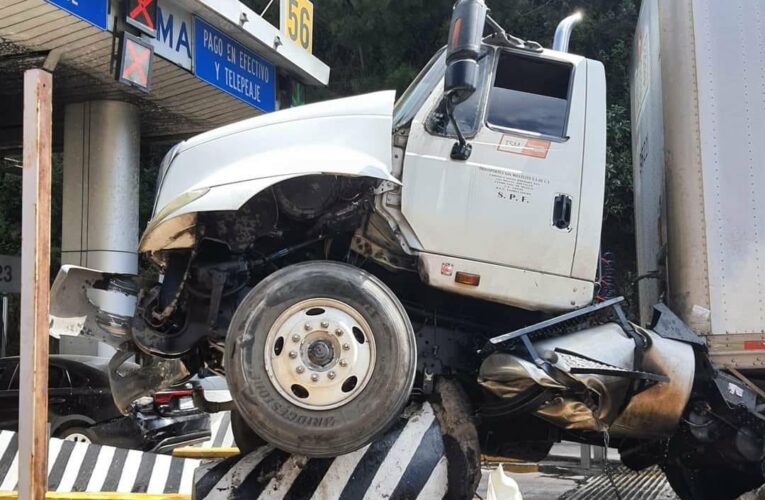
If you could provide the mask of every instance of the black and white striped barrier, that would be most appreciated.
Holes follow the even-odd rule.
[[[196,471],[193,498],[197,500],[249,499],[350,499],[382,498],[397,499],[441,499],[448,493],[450,481],[464,482],[463,478],[447,477],[449,463],[439,422],[431,405],[426,403],[408,412],[379,440],[355,452],[335,458],[313,459],[295,456],[268,446],[260,448],[247,455],[238,455],[200,466]]]
[[[210,420],[210,425],[211,435],[209,440],[195,444],[194,447],[211,448],[231,448],[236,447],[234,440],[231,424],[231,416],[229,411],[224,411],[220,412],[209,414]]]
[[[169,494],[178,493],[191,493],[194,471],[200,464],[200,460],[180,458],[137,451],[50,438],[48,450],[48,492],[100,492]],[[10,431],[0,431],[0,491],[15,491],[18,486],[18,434]]]

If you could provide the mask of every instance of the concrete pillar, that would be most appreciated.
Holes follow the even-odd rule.
[[[64,161],[62,235],[62,264],[71,264],[109,272],[136,274],[138,269],[137,245],[138,241],[140,131],[139,109],[133,105],[119,101],[92,101],[66,105],[64,125]],[[61,340],[61,353],[108,355],[114,351],[108,346],[92,340],[74,337]],[[102,294],[93,297],[101,308],[115,313],[132,315],[133,302],[124,297]]]

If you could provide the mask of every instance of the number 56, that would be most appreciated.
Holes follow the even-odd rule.
[[[281,10],[282,26],[282,31],[286,33],[290,39],[297,43],[310,53],[312,52],[313,5],[309,0],[282,0]]]

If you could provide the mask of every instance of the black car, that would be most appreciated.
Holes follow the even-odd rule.
[[[146,451],[165,452],[178,446],[192,444],[210,439],[210,425],[209,416],[194,406],[191,385],[156,393],[153,397],[145,397],[133,403],[127,416],[122,415],[113,402],[107,372],[108,359],[90,356],[50,355],[48,393],[49,407],[48,411],[51,436]],[[19,359],[14,357],[0,359],[0,429],[18,430],[19,389]]]

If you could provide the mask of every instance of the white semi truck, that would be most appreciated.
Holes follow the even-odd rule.
[[[559,439],[617,446],[626,465],[639,469],[659,463],[683,498],[728,498],[762,483],[765,425],[762,362],[765,358],[765,291],[758,253],[765,252],[756,193],[765,176],[758,153],[763,118],[762,75],[755,52],[764,43],[755,26],[765,13],[761,5],[727,9],[711,1],[645,2],[638,27],[633,102],[641,323],[628,322],[618,298],[595,298],[604,277],[599,271],[606,151],[606,90],[603,64],[568,52],[568,39],[579,15],[561,21],[551,50],[508,34],[489,16],[482,0],[457,0],[447,46],[437,53],[394,105],[394,92],[381,92],[284,110],[217,129],[177,144],[162,161],[153,216],[138,247],[157,266],[162,280],[64,266],[54,284],[51,303],[51,334],[93,336],[119,349],[111,364],[112,387],[118,406],[205,369],[226,375],[235,404],[234,429],[240,448],[251,449],[263,440],[288,451],[318,458],[357,450],[383,434],[411,398],[437,399],[439,381],[449,380],[468,395],[482,452],[540,460]],[[107,306],[111,296],[129,297],[135,305],[121,312]],[[119,366],[136,353],[144,368],[127,373]],[[755,35],[755,48],[734,27]]]

